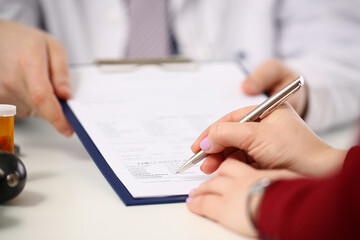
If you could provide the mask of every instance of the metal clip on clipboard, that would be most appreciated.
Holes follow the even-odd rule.
[[[136,71],[140,68],[147,65],[155,65],[165,71],[181,72],[188,71],[196,71],[201,65],[187,58],[179,57],[171,57],[169,58],[136,58],[114,59],[101,59],[96,61],[95,63],[98,69],[103,73],[125,72],[129,72]]]

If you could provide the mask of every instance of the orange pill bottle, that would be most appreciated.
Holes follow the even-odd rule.
[[[16,114],[16,106],[12,105],[2,104],[0,104],[0,151],[4,151],[12,153],[14,153],[14,117]]]

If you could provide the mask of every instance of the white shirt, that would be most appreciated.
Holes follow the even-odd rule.
[[[309,105],[306,121],[313,130],[322,130],[358,118],[360,113],[360,0],[223,0],[169,0],[172,19],[171,24],[180,54],[196,60],[225,60],[232,59],[239,53],[245,56],[244,63],[251,71],[268,58],[279,58],[305,77],[309,91]],[[12,19],[27,24],[45,29],[65,46],[70,63],[89,63],[101,58],[119,58],[125,56],[128,38],[128,25],[127,0],[0,0],[0,19]]]

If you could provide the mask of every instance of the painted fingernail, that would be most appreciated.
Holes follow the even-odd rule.
[[[190,198],[189,196],[186,200],[186,203],[189,204],[192,200],[191,196]]]
[[[200,148],[205,151],[210,149],[210,147],[211,147],[207,137],[203,139],[200,144]]]
[[[193,189],[189,192],[189,196],[191,196],[193,193],[195,189]]]

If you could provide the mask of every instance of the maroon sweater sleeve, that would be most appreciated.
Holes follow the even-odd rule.
[[[326,179],[318,180],[302,179],[278,181],[269,186],[264,195],[259,211],[257,226],[259,230],[260,238],[265,239],[297,239],[301,240],[322,239],[330,240],[335,239],[339,239],[343,240],[350,239],[360,239],[360,145],[350,149],[347,155],[341,172],[335,176]]]

